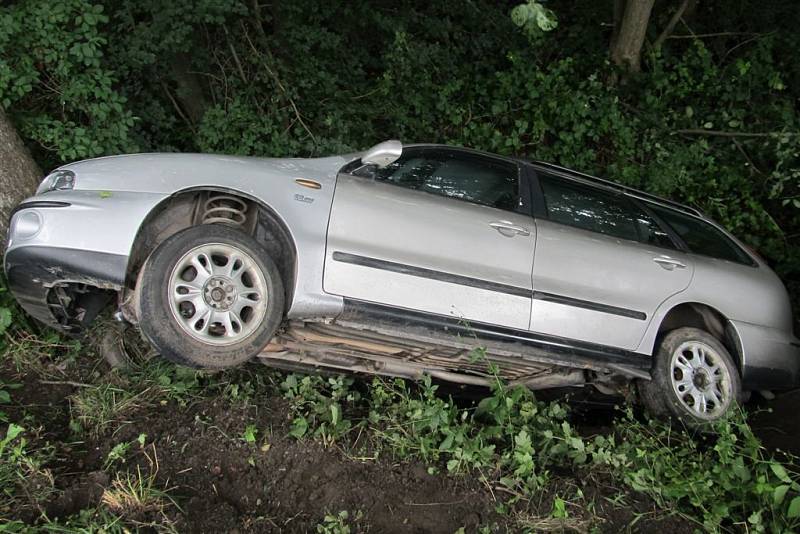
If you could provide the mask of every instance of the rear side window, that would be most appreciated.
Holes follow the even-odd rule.
[[[552,221],[618,238],[640,242],[668,248],[676,248],[670,238],[655,221],[627,197],[600,189],[546,175],[540,173],[539,177],[544,197],[548,218]]]
[[[375,180],[406,188],[510,211],[517,211],[520,207],[519,176],[517,164],[494,158],[462,151],[433,148],[404,150],[403,155],[395,162],[384,168],[374,171]]]
[[[660,218],[673,229],[676,234],[684,241],[691,252],[716,258],[749,265],[756,265],[752,258],[734,242],[722,232],[712,225],[692,216],[660,206],[648,203],[648,207]]]

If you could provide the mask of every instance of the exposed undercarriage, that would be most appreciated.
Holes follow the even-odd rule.
[[[523,350],[507,343],[460,337],[440,336],[413,328],[395,331],[372,324],[365,324],[345,320],[329,321],[305,321],[293,320],[285,324],[259,357],[266,365],[289,370],[330,370],[419,379],[426,375],[439,379],[462,384],[488,386],[500,379],[509,385],[523,385],[533,390],[593,384],[603,393],[617,393],[624,389],[631,377],[622,372],[578,363],[570,363],[557,355],[533,349]]]

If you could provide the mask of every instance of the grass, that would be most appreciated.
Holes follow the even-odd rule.
[[[292,402],[296,437],[316,436],[326,443],[345,440],[356,429],[368,429],[375,450],[399,459],[419,458],[434,466],[444,465],[449,473],[477,473],[491,487],[509,496],[510,503],[519,503],[548,488],[553,481],[552,469],[569,466],[584,477],[603,472],[628,489],[648,495],[664,511],[676,511],[707,531],[739,529],[755,532],[792,532],[800,526],[800,481],[794,457],[782,462],[768,454],[750,428],[741,409],[714,426],[714,435],[695,433],[677,424],[637,417],[630,408],[620,412],[615,425],[616,434],[581,437],[569,421],[569,406],[559,402],[541,402],[527,389],[507,387],[499,381],[490,394],[474,408],[459,408],[449,399],[441,398],[430,380],[424,380],[419,388],[409,386],[406,381],[374,379],[366,394],[352,390],[352,379],[327,379],[288,376],[284,385],[285,396]],[[547,519],[547,525],[569,518],[564,502]],[[348,419],[348,414],[359,414],[367,410],[368,416]],[[546,528],[538,518],[534,530]]]
[[[778,461],[764,450],[740,411],[716,426],[716,435],[699,435],[675,424],[646,419],[629,410],[620,410],[612,435],[581,436],[571,422],[569,405],[563,402],[542,402],[528,390],[508,387],[498,379],[488,395],[475,405],[464,407],[443,396],[429,379],[416,385],[402,380],[375,379],[368,384],[343,376],[329,377],[279,374],[266,369],[205,373],[179,367],[144,356],[129,371],[98,374],[94,362],[80,370],[80,382],[70,400],[71,427],[78,438],[113,435],[121,425],[148,409],[169,403],[184,407],[209,396],[233,404],[256,405],[269,396],[281,395],[289,402],[291,422],[290,435],[298,439],[315,439],[361,461],[382,457],[422,460],[431,472],[476,477],[495,496],[497,509],[520,531],[564,531],[587,532],[602,526],[598,509],[625,508],[631,491],[649,496],[658,514],[680,514],[708,531],[789,532],[800,528],[800,482],[794,458]],[[16,416],[9,424],[0,446],[0,513],[24,507],[38,516],[38,529],[46,531],[122,531],[146,528],[169,532],[177,505],[168,488],[158,484],[156,455],[144,434],[132,441],[121,441],[108,452],[102,469],[112,476],[98,504],[57,522],[46,517],[42,505],[59,493],[49,466],[55,453],[29,416]],[[10,340],[7,334],[1,363],[22,376],[28,374],[49,380],[66,378],[65,369],[78,365],[76,344],[44,341],[26,334]],[[271,431],[246,423],[227,438],[244,444],[249,454],[268,450]],[[361,514],[329,513],[317,527],[318,532],[339,534],[358,530]],[[618,499],[585,497],[578,481],[605,479],[618,489]],[[0,384],[0,401],[17,394],[16,380]],[[0,521],[0,531],[26,530],[25,524]],[[129,456],[147,459],[145,470]]]
[[[104,383],[97,386],[85,387],[70,398],[70,403],[74,430],[84,431],[95,437],[102,434],[112,426],[121,422],[124,417],[148,405],[152,399],[152,391],[150,387],[135,393],[126,388],[119,387],[108,383]]]
[[[128,472],[118,473],[111,486],[105,489],[100,500],[101,504],[116,516],[144,525],[144,519],[150,516],[159,516],[166,519],[165,510],[170,506],[177,506],[167,492],[161,489],[156,485],[157,469],[146,475],[143,474],[141,469],[138,465],[134,473]],[[162,526],[169,521],[162,521],[158,523]]]
[[[0,441],[0,517],[5,514],[15,509],[27,509],[40,510],[40,506],[48,500],[55,492],[55,480],[50,470],[43,467],[52,456],[52,451],[48,449],[32,449],[25,435],[26,429],[12,422],[5,430],[5,435]]]

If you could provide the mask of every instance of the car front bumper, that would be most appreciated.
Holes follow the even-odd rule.
[[[117,193],[110,197],[100,195],[96,192],[68,191],[50,193],[28,199],[17,208],[10,221],[7,248],[3,262],[9,288],[21,306],[32,316],[50,326],[67,330],[69,325],[62,314],[65,304],[74,304],[74,299],[65,302],[64,293],[53,290],[65,286],[82,292],[86,289],[118,290],[124,286],[129,252],[139,224],[146,213],[145,209],[131,209],[131,194]]]
[[[63,303],[56,297],[50,294],[54,287],[66,284],[84,284],[93,288],[118,290],[123,286],[127,257],[113,254],[42,246],[26,246],[14,248],[6,253],[4,262],[9,288],[19,303],[26,312],[46,325],[68,331],[67,325],[56,311]]]

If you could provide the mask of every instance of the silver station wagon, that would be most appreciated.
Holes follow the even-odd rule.
[[[106,157],[64,165],[45,178],[35,196],[23,201],[13,214],[4,264],[10,287],[28,313],[50,326],[78,334],[110,304],[119,320],[136,325],[163,357],[193,367],[224,368],[256,358],[280,368],[313,368],[415,378],[425,375],[466,384],[488,384],[493,378],[486,363],[493,362],[504,380],[536,389],[589,385],[607,394],[636,390],[647,409],[698,425],[718,418],[750,391],[797,387],[800,358],[787,292],[773,270],[726,231],[693,208],[554,165],[508,158],[456,147],[386,141],[362,153],[314,159],[271,159],[192,154],[146,154]]]

